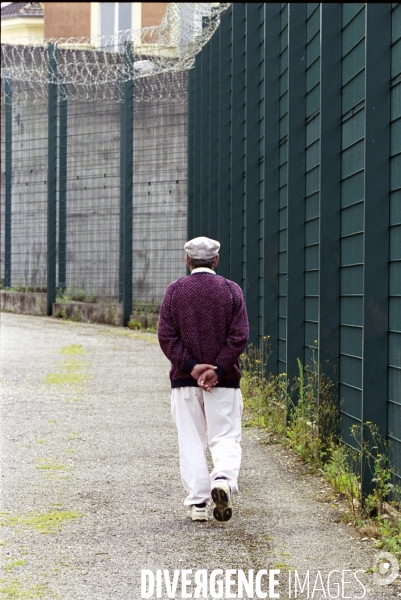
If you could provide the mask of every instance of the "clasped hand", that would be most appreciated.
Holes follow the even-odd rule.
[[[196,364],[191,373],[192,377],[197,380],[198,386],[210,393],[212,388],[218,383],[218,377],[216,373],[217,367],[207,364]]]

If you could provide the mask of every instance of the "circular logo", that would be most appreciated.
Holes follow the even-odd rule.
[[[384,585],[388,585],[395,581],[398,576],[399,572],[399,565],[397,560],[395,556],[390,553],[386,552],[377,552],[374,557],[373,568],[375,572],[374,573],[373,577],[375,584],[383,586]]]

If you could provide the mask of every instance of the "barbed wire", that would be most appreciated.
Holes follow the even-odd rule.
[[[89,38],[71,38],[47,39],[44,43],[34,39],[22,38],[10,40],[1,45],[1,93],[3,102],[12,93],[14,100],[37,102],[47,99],[48,83],[59,84],[59,100],[67,97],[91,101],[121,101],[121,84],[130,80],[135,80],[135,96],[136,100],[169,99],[182,99],[187,92],[183,72],[193,67],[196,55],[209,40],[218,27],[222,13],[228,8],[229,3],[169,3],[160,26],[122,31],[112,36],[93,36]],[[132,63],[126,60],[128,47],[132,56]],[[170,74],[164,77],[162,86],[158,74]]]

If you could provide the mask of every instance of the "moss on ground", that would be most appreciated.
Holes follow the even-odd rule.
[[[73,344],[71,344],[61,349],[60,353],[64,355],[73,356],[82,355],[86,355],[87,353],[81,345]]]
[[[38,584],[25,588],[18,578],[14,578],[9,581],[0,581],[0,598],[6,600],[34,600],[39,598],[43,598],[49,595],[50,590],[46,587]],[[53,599],[54,595],[52,595]]]
[[[77,359],[63,360],[58,365],[60,370],[58,372],[47,374],[45,380],[47,384],[66,385],[77,385],[82,384],[89,380],[90,376],[82,372],[82,366],[89,366],[89,362],[84,364]]]
[[[22,514],[18,515],[3,515],[3,521],[7,526],[14,527],[18,529],[34,529],[44,534],[51,534],[55,533],[57,529],[69,521],[73,521],[85,515],[69,511],[49,510],[51,511],[36,514],[32,513],[26,515]]]

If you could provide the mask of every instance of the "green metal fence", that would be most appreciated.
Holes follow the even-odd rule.
[[[401,4],[379,3],[234,3],[222,18],[220,28],[198,57],[189,78],[188,215],[188,237],[203,234],[218,238],[222,243],[219,272],[241,284],[246,298],[251,328],[250,342],[261,347],[263,336],[270,335],[272,353],[268,365],[273,373],[286,373],[291,381],[297,374],[297,358],[310,365],[313,355],[325,373],[337,384],[342,416],[342,435],[350,444],[350,426],[371,421],[391,440],[398,479],[401,475]]]

